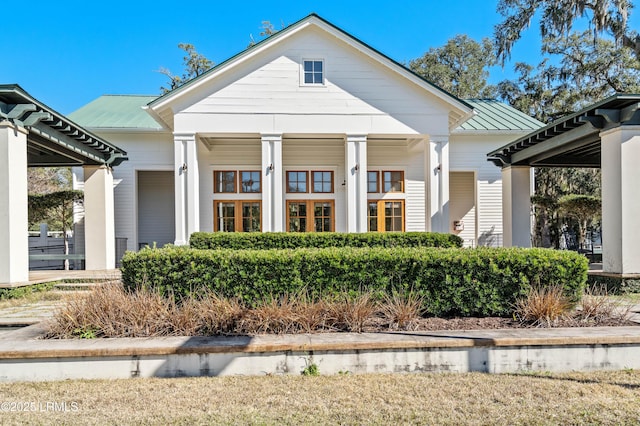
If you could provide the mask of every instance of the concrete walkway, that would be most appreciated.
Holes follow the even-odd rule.
[[[69,280],[77,281],[80,280],[89,282],[119,280],[121,276],[120,269],[115,269],[111,270],[73,270],[69,271],[59,270],[51,270],[29,271],[29,281],[25,282],[7,284],[5,283],[0,283],[0,288],[14,288],[43,283],[57,281],[63,282]]]

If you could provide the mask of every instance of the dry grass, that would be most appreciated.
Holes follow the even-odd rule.
[[[407,294],[394,293],[393,295],[385,295],[380,310],[383,317],[388,323],[390,329],[409,330],[414,329],[417,322],[425,312],[425,307],[424,299],[416,294],[412,292]]]
[[[120,284],[108,284],[72,298],[60,309],[49,323],[47,338],[144,337],[185,335],[190,336],[199,335],[287,333],[302,333],[328,331],[346,331],[361,332],[366,325],[376,319],[380,308],[368,292],[353,297],[344,295],[329,300],[313,300],[305,294],[266,299],[250,309],[237,300],[224,298],[212,293],[206,293],[198,298],[186,298],[179,303],[146,289],[127,292]]]
[[[374,319],[378,311],[378,306],[375,302],[371,294],[365,292],[353,297],[346,294],[335,298],[329,301],[329,310],[331,318],[335,320],[335,326],[338,330],[342,330],[352,332],[362,332],[366,324]]]
[[[522,298],[516,302],[514,311],[516,317],[523,323],[539,326],[551,327],[557,321],[566,317],[573,305],[564,294],[562,286],[558,285],[540,286],[532,287],[526,297]]]
[[[604,320],[614,320],[625,321],[629,316],[631,305],[621,299],[617,299],[610,297],[605,286],[595,286],[587,288],[575,312],[575,319],[581,323],[598,322]]]
[[[465,374],[441,374],[347,375],[314,377],[290,376],[158,379],[143,379],[0,384],[0,401],[33,403],[56,402],[77,403],[77,411],[2,412],[2,424],[53,424],[86,425],[117,424],[183,425],[230,424],[495,424],[501,425],[558,424],[597,424],[634,425],[640,423],[640,371],[618,371],[590,373],[507,375]]]
[[[72,292],[68,291],[50,290],[48,291],[43,291],[28,293],[21,297],[2,300],[0,300],[0,309],[9,308],[22,305],[31,304],[46,301],[58,301],[67,298]]]

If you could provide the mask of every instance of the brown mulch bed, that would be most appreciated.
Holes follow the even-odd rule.
[[[430,318],[422,318],[418,320],[412,325],[411,330],[416,331],[462,330],[501,329],[540,328],[540,326],[525,324],[511,318],[491,317],[478,318],[474,317],[452,318],[444,318],[432,317]],[[573,319],[565,319],[556,321],[550,326],[554,328],[565,327],[594,327],[617,326],[639,326],[640,324],[629,320],[613,319],[604,319],[597,321],[580,321]],[[375,324],[365,324],[363,332],[381,332],[389,330],[388,324],[381,323]]]

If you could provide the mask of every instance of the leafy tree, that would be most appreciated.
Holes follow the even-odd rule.
[[[179,43],[178,48],[182,49],[185,53],[183,60],[184,67],[185,69],[182,75],[183,76],[173,75],[169,69],[162,67],[157,71],[165,75],[170,79],[168,87],[162,86],[161,89],[162,95],[182,85],[191,79],[196,77],[211,69],[214,65],[214,63],[203,55],[197,52],[193,44],[185,43]]]
[[[574,23],[580,20],[586,21],[592,31],[592,39],[596,39],[601,35],[606,34],[613,38],[617,44],[633,48],[636,54],[640,54],[640,39],[636,33],[629,30],[627,23],[629,13],[633,6],[630,0],[500,0],[496,10],[503,16],[504,20],[495,27],[495,42],[499,59],[504,64],[505,60],[510,58],[510,53],[513,46],[520,38],[523,31],[529,27],[536,13],[540,13],[540,34],[543,39],[542,49],[545,53],[549,47],[547,43],[548,38],[564,38],[572,34]]]
[[[410,69],[452,94],[460,98],[482,98],[493,97],[496,89],[486,83],[489,76],[489,67],[495,64],[495,57],[491,41],[485,37],[480,43],[464,35],[458,35],[448,41],[443,47],[431,48],[421,57],[410,61],[409,65]]]
[[[537,67],[518,62],[515,68],[518,74],[516,80],[499,82],[497,91],[500,98],[516,108],[544,122],[551,122],[617,92],[640,92],[640,61],[631,48],[617,46],[612,39],[599,38],[594,41],[587,32],[560,37],[549,37],[545,38],[546,55]],[[536,219],[534,240],[537,245],[559,247],[561,226],[572,218],[560,212],[550,201],[558,201],[561,197],[571,194],[600,197],[600,169],[560,168],[536,168],[534,207],[536,211]]]
[[[586,240],[586,235],[588,227],[601,213],[601,198],[587,195],[570,194],[564,196],[559,199],[558,204],[559,209],[564,215],[578,220],[578,243],[581,248]]]
[[[516,108],[535,117],[544,122],[550,122],[618,92],[640,92],[640,60],[635,56],[630,48],[618,48],[611,40],[599,39],[594,42],[589,39],[587,33],[577,33],[565,38],[546,38],[548,54],[537,67],[521,63],[516,63],[515,70],[518,74],[516,80],[499,82],[497,90],[498,96]],[[560,59],[552,61],[554,57]]]
[[[84,195],[82,191],[74,190],[65,190],[42,194],[32,194],[28,196],[29,210],[29,222],[30,226],[38,223],[47,218],[52,218],[60,223],[63,236],[64,252],[65,256],[69,254],[69,248],[67,232],[71,230],[73,225],[73,208],[75,203],[82,201]],[[69,261],[65,259],[64,264],[65,270],[69,270]]]
[[[39,167],[28,168],[28,192],[31,194],[43,194],[71,188],[71,183],[72,181],[70,168],[66,167],[49,167],[47,168]]]
[[[269,37],[272,35],[285,28],[284,22],[281,22],[281,25],[280,29],[276,29],[270,21],[266,20],[261,22],[261,30],[259,34],[261,38],[259,41]],[[250,41],[248,47],[251,47],[257,43],[254,38],[252,34],[250,34]]]

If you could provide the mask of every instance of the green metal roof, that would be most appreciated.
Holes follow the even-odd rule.
[[[162,128],[142,107],[157,98],[157,96],[143,95],[104,95],[68,115],[73,120],[82,126],[95,129],[98,128],[117,128],[158,130]]]
[[[465,101],[476,110],[477,114],[458,127],[458,129],[465,130],[488,130],[493,131],[497,130],[524,131],[528,132],[542,128],[545,124],[535,119],[508,105],[493,99],[468,99]]]

